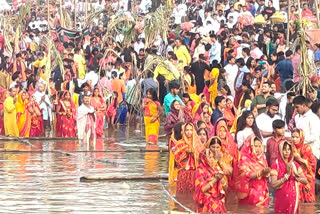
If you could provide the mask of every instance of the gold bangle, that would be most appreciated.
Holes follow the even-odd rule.
[[[257,178],[261,177],[260,176],[260,171],[258,171],[257,174]]]

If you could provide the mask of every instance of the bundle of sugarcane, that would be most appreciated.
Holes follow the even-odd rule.
[[[298,65],[297,71],[299,76],[302,77],[302,81],[298,82],[297,85],[298,90],[300,90],[303,96],[308,96],[308,92],[312,92],[314,90],[311,83],[311,77],[317,73],[316,71],[316,67],[314,61],[310,58],[308,54],[308,50],[306,46],[306,42],[308,39],[308,37],[304,30],[302,26],[300,25],[301,26],[298,31],[296,40],[295,40],[293,45],[292,45],[291,49],[295,50],[296,45],[300,45],[301,49],[300,59]]]
[[[168,8],[161,6],[155,12],[147,14],[144,18],[144,27],[143,31],[145,34],[145,48],[151,47],[156,39],[157,36],[160,35],[165,43],[167,43],[167,33],[169,29],[170,19],[170,12]]]
[[[111,16],[111,20],[110,20],[108,25],[108,29],[102,40],[105,42],[106,41],[111,38],[113,39],[117,38],[121,33],[124,37],[122,43],[123,47],[127,47],[132,44],[130,42],[135,41],[136,35],[135,27],[136,21],[135,17],[125,15],[121,13]]]

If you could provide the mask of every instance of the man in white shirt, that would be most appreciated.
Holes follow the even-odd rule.
[[[231,56],[228,56],[227,60],[228,64],[223,68],[225,69],[227,74],[226,79],[227,84],[230,88],[231,92],[231,94],[234,98],[235,94],[235,92],[234,85],[235,81],[238,71],[238,67],[235,62],[235,57]]]
[[[212,44],[212,46],[209,53],[210,60],[210,64],[212,64],[213,60],[217,60],[219,64],[221,60],[221,44],[218,42],[217,37],[214,33],[213,35],[210,35],[211,40]]]
[[[226,19],[224,15],[222,10],[219,10],[218,13],[217,19],[220,24],[223,19],[224,23],[226,23]]]
[[[258,128],[259,128],[261,135],[263,139],[263,143],[266,148],[267,139],[268,140],[272,135],[273,137],[273,128],[272,124],[274,120],[282,119],[277,114],[277,113],[279,109],[279,102],[275,99],[268,99],[266,103],[266,112],[264,113],[259,114],[256,118],[256,123]]]
[[[294,119],[296,127],[303,130],[305,138],[305,144],[309,145],[312,149],[312,153],[319,161],[320,157],[320,143],[319,139],[320,135],[319,129],[320,125],[320,120],[318,116],[312,112],[312,111],[307,105],[307,99],[303,96],[298,96],[294,98],[293,103],[296,110],[298,114],[296,115]]]
[[[42,83],[38,83],[37,88],[38,88],[36,92],[35,92],[33,96],[34,96],[39,107],[42,112],[42,113],[44,124],[45,137],[49,137],[50,135],[51,128],[52,114],[52,110],[53,106],[50,100],[48,95],[45,92],[45,85]]]
[[[85,143],[89,143],[91,139],[94,144],[96,139],[95,122],[96,118],[95,114],[95,110],[90,104],[90,96],[86,95],[83,98],[82,103],[83,101],[82,105],[79,106],[77,110],[77,126],[78,138],[81,142]],[[86,145],[89,146],[89,144]]]

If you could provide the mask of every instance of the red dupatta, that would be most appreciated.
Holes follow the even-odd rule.
[[[244,144],[241,150],[241,157],[239,163],[239,174],[237,184],[237,189],[238,197],[241,203],[259,206],[269,206],[269,198],[268,183],[266,177],[259,177],[254,179],[250,179],[251,174],[258,172],[269,166],[264,156],[263,152],[258,155],[254,148],[254,141],[257,139],[263,144],[261,140],[255,137],[250,137]],[[261,150],[264,151],[264,149]]]
[[[296,143],[294,149],[294,154],[295,158],[300,156],[305,162],[305,164],[301,164],[301,168],[309,183],[305,185],[300,183],[299,182],[300,198],[300,202],[305,202],[309,203],[314,202],[316,201],[315,196],[315,180],[316,162],[316,158],[313,156],[311,147],[309,145],[305,145],[304,142],[304,134],[302,130],[298,129],[299,133],[300,141],[297,145]]]

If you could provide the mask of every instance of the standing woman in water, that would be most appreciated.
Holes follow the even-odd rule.
[[[308,145],[304,144],[304,134],[302,130],[300,129],[294,129],[291,134],[293,143],[295,147],[294,152],[294,158],[300,165],[306,178],[307,178],[308,182],[307,184],[301,184],[299,185],[300,191],[300,202],[305,203],[311,203],[316,201],[315,194],[315,179],[316,163],[316,159],[312,153],[312,148]]]
[[[303,173],[302,169],[297,162],[294,161],[293,149],[291,144],[286,141],[282,141],[279,145],[278,158],[271,168],[271,184],[274,189],[276,189],[274,207],[275,213],[295,214],[299,212],[299,183],[304,184],[309,183]]]
[[[205,145],[205,149],[200,153],[199,158],[199,166],[196,172],[195,190],[194,199],[198,206],[197,212],[214,213],[226,213],[226,209],[225,204],[226,194],[228,187],[228,176],[232,175],[232,170],[231,163],[232,157],[225,151],[220,139],[217,137],[211,137]]]
[[[169,184],[172,186],[176,186],[177,177],[178,169],[177,171],[177,166],[174,159],[173,151],[175,148],[176,144],[177,144],[181,143],[178,141],[183,141],[183,134],[184,122],[180,122],[176,124],[173,129],[173,132],[169,141],[169,167],[168,171],[169,177]]]
[[[192,123],[187,123],[184,127],[183,137],[183,141],[178,141],[172,149],[175,161],[177,165],[178,170],[177,181],[177,193],[193,193],[194,191],[195,183],[196,169],[198,165],[198,161],[199,153],[203,150],[203,146],[196,132],[194,127]]]
[[[157,92],[153,88],[149,88],[146,92],[147,96],[148,97],[143,99],[141,110],[142,109],[144,112],[145,132],[146,138],[146,142],[150,144],[155,144],[158,142],[158,138],[160,125],[160,118],[162,113],[161,109],[161,105],[159,101],[157,96]]]
[[[269,178],[271,169],[268,166],[268,164],[264,156],[264,147],[261,140],[257,137],[253,136],[247,140],[241,150],[241,157],[239,163],[239,175],[237,185],[237,191],[238,195],[239,203],[260,206],[269,207],[269,202],[268,179]]]

